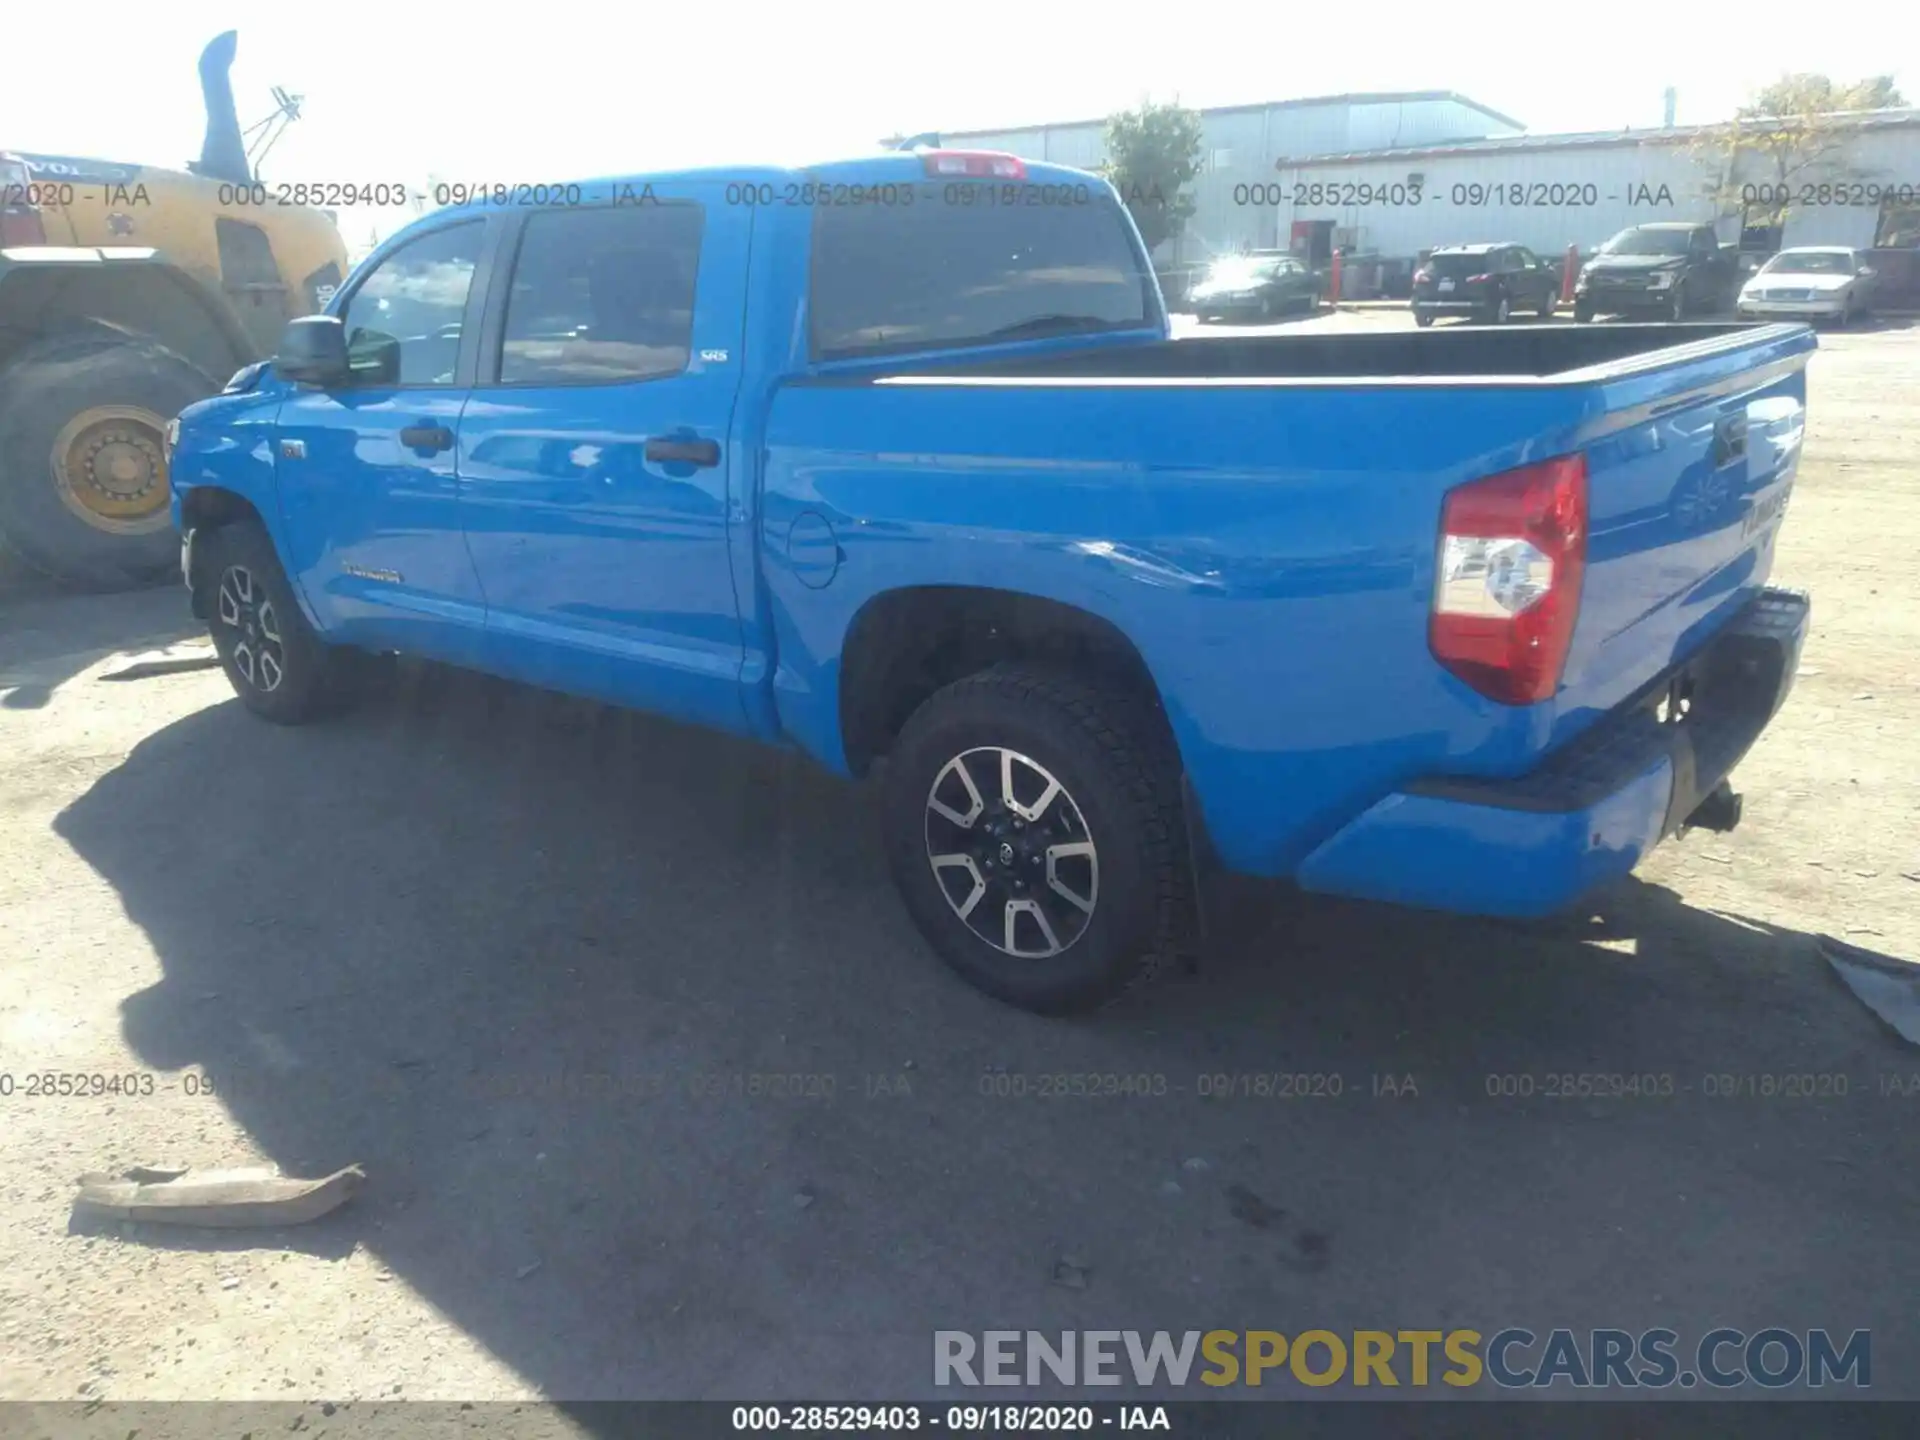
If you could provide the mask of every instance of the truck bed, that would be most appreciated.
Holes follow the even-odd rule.
[[[938,377],[943,381],[961,380],[1086,382],[1305,381],[1407,385],[1426,383],[1588,383],[1739,350],[1769,332],[1788,333],[1795,326],[1740,323],[1658,323],[1448,328],[1427,332],[1343,333],[1194,337],[1149,344],[1083,348],[1012,359],[906,368],[878,378]]]
[[[764,532],[781,669],[776,686],[784,728],[817,754],[836,754],[834,648],[868,597],[904,585],[992,588],[1037,595],[1107,619],[1134,642],[1162,694],[1214,841],[1232,869],[1288,875],[1318,841],[1400,784],[1434,775],[1499,779],[1522,775],[1705,645],[1764,586],[1802,432],[1805,361],[1817,342],[1805,325],[1653,324],[1087,343],[1029,358],[925,360],[787,382],[775,395],[765,435]],[[1558,694],[1514,710],[1491,704],[1445,673],[1429,652],[1428,625],[1443,497],[1453,486],[1517,466],[1575,452],[1585,457],[1590,495],[1583,599]],[[837,537],[844,562],[827,588],[787,562],[800,522]]]

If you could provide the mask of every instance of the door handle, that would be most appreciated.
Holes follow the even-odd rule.
[[[436,451],[450,449],[455,441],[451,431],[439,425],[416,425],[402,428],[399,432],[399,439],[402,445],[410,449]]]
[[[703,467],[717,466],[720,459],[720,447],[714,440],[657,438],[647,440],[644,447],[644,457],[648,462],[683,463]]]

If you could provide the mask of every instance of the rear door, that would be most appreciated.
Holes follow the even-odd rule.
[[[476,650],[484,614],[479,586],[462,531],[452,450],[468,389],[482,287],[476,281],[488,249],[487,221],[474,218],[454,221],[408,239],[359,277],[340,311],[347,333],[353,381],[330,391],[301,386],[280,406],[276,468],[288,567],[324,626],[348,642],[468,661]]]
[[[478,382],[459,426],[458,473],[467,540],[487,602],[487,667],[535,683],[731,729],[746,727],[740,700],[741,637],[727,546],[729,468],[739,462],[728,437],[741,360],[751,211],[727,206],[720,183],[655,181],[645,203],[570,207],[513,217],[489,305]]]
[[[1518,297],[1525,308],[1534,309],[1542,305],[1550,289],[1548,273],[1537,256],[1524,247],[1516,247],[1511,253],[1515,256],[1517,265],[1516,280],[1520,289]]]

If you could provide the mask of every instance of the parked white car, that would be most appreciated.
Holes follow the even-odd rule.
[[[1833,319],[1844,325],[1871,309],[1874,271],[1858,251],[1844,247],[1795,247],[1778,252],[1744,284],[1737,301],[1737,314],[1744,318],[1776,318]]]

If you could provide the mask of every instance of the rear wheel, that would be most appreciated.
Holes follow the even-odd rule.
[[[1590,323],[1594,317],[1594,310],[1590,304],[1576,300],[1574,310],[1574,319],[1576,323]]]
[[[153,582],[177,565],[178,543],[170,522],[164,434],[167,423],[188,405],[217,391],[218,385],[184,358],[150,342],[91,335],[47,340],[21,354],[0,376],[0,540],[33,569],[85,589],[114,590]]]
[[[1191,905],[1176,761],[1148,705],[1069,674],[1008,664],[964,678],[936,693],[909,719],[887,764],[883,803],[885,839],[896,884],[920,931],[948,965],[986,994],[1037,1013],[1062,1014],[1095,1008],[1154,974],[1187,932]]]
[[[1421,328],[1431,327],[1434,322],[1434,318],[1432,314],[1415,309],[1414,316],[1416,325]]]
[[[345,654],[321,641],[307,622],[265,530],[255,521],[243,521],[196,535],[195,569],[207,589],[210,632],[222,665],[238,697],[253,712],[278,724],[298,724],[332,711],[345,696]]]

